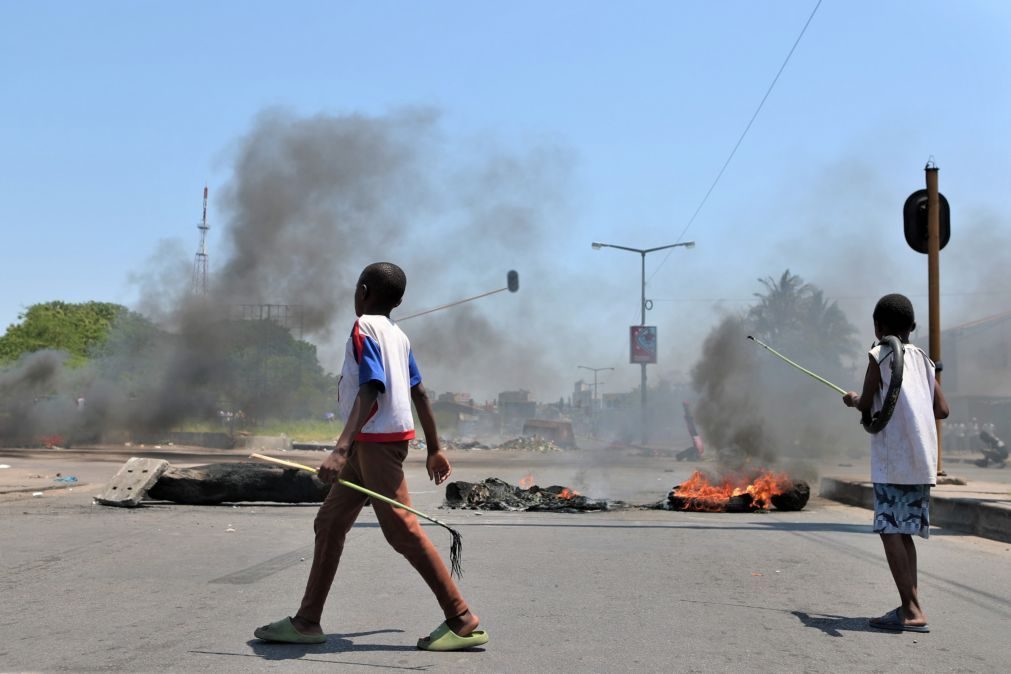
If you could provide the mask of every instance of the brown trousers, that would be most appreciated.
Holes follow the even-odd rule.
[[[353,489],[334,483],[314,520],[315,544],[313,560],[305,592],[298,615],[308,621],[319,624],[325,602],[335,576],[346,538],[368,497]],[[373,499],[372,506],[386,539],[393,548],[404,556],[419,573],[434,593],[446,617],[450,618],[463,614],[468,608],[444,563],[413,514]],[[354,443],[348,461],[340,474],[340,478],[363,486],[406,505],[411,505],[402,465],[408,453],[408,441],[384,443]]]

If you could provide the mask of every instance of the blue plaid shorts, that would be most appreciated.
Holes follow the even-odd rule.
[[[875,502],[873,531],[877,533],[918,535],[923,538],[929,538],[929,517],[930,485],[905,485],[882,483],[873,483]]]

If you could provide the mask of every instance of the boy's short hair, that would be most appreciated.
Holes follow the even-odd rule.
[[[874,321],[889,332],[906,333],[910,332],[915,325],[915,318],[913,306],[910,300],[904,295],[895,293],[883,296],[877,303],[872,315]]]
[[[365,284],[381,303],[391,308],[397,306],[401,300],[406,290],[406,275],[400,267],[390,262],[380,262],[368,265],[362,272],[359,279],[360,284]]]

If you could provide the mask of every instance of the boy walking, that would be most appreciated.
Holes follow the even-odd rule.
[[[902,604],[883,616],[869,620],[870,627],[894,631],[930,632],[927,620],[918,597],[916,551],[912,535],[929,538],[929,511],[930,487],[936,484],[937,437],[935,420],[948,417],[949,408],[936,378],[936,366],[921,349],[908,343],[910,333],[915,327],[914,312],[910,300],[901,294],[889,294],[879,300],[872,315],[876,339],[894,336],[901,344],[902,353],[894,353],[891,347],[880,342],[869,351],[869,360],[861,395],[851,391],[842,398],[848,407],[855,407],[867,417],[881,413],[891,381],[893,359],[902,358],[901,386],[890,420],[871,439],[871,472],[875,498],[874,531],[880,534],[891,573]]]
[[[256,629],[253,635],[267,641],[294,643],[322,643],[327,641],[320,624],[323,607],[335,576],[346,537],[368,497],[336,482],[338,478],[356,483],[404,504],[411,505],[403,470],[409,440],[415,437],[411,403],[415,405],[429,451],[426,465],[429,476],[438,486],[451,475],[451,466],[440,447],[434,416],[406,335],[390,320],[390,312],[400,304],[406,287],[406,274],[393,263],[376,263],[365,267],[358,280],[353,298],[357,318],[349,338],[338,388],[339,405],[346,424],[332,453],[321,463],[319,478],[332,486],[314,521],[315,545],[313,560],[304,596],[296,615]],[[447,619],[429,636],[418,640],[418,648],[426,650],[458,650],[488,643],[488,633],[478,630],[479,620],[469,609],[440,556],[412,513],[373,499],[372,505],[386,540],[412,564],[434,593]]]

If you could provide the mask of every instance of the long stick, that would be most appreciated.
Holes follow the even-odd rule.
[[[408,511],[420,517],[443,527],[449,531],[452,537],[451,550],[451,573],[458,578],[462,578],[462,535],[447,524],[418,510],[364,487],[343,479],[337,479],[340,484],[395,507]],[[269,456],[253,453],[250,457],[293,468],[307,471],[316,474],[317,469],[301,464]]]
[[[499,289],[487,292],[427,310],[404,317],[397,318],[397,322],[400,322],[431,313],[453,307],[458,305],[505,291],[509,289],[507,286]]]
[[[506,291],[517,292],[519,288],[519,277],[518,272],[514,270],[510,270],[506,277],[507,283],[506,287],[497,289],[466,298],[403,317],[398,317],[396,322],[400,322],[439,311],[495,294]]]
[[[748,335],[747,339],[752,340],[790,365],[796,368],[831,388],[844,396],[847,391],[823,378],[786,357],[766,344],[752,336]]]

